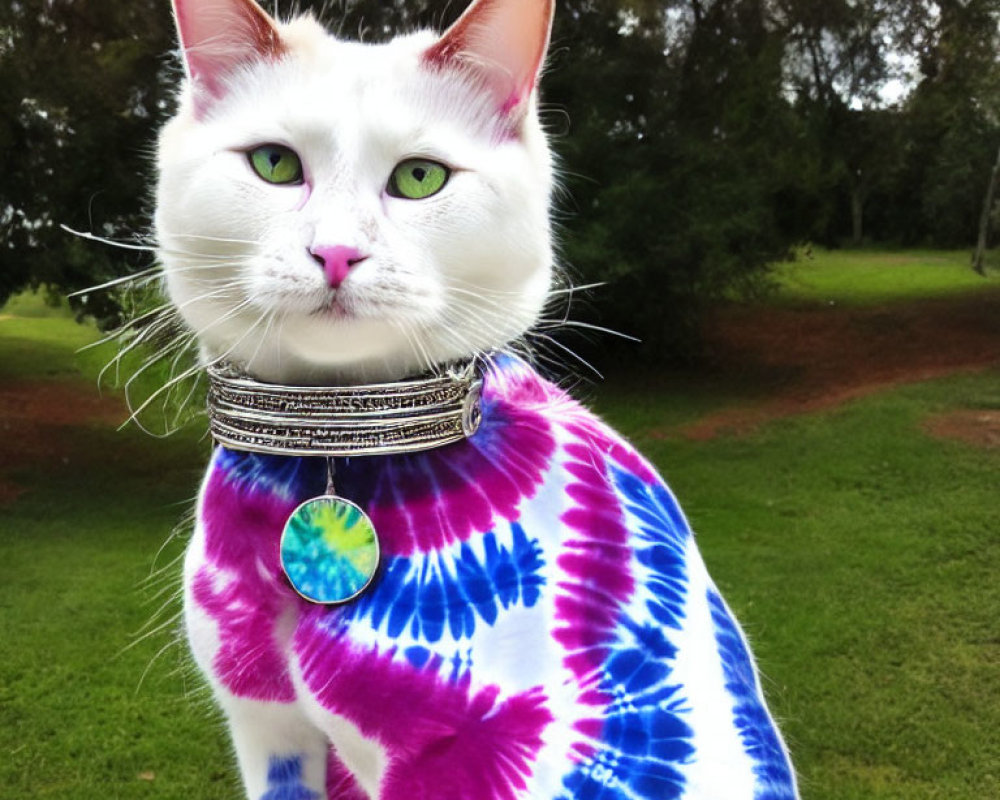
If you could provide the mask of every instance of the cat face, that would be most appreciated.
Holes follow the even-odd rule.
[[[534,107],[534,87],[548,37],[552,5],[538,0],[478,0],[440,40],[425,32],[373,47],[336,40],[307,17],[279,26],[249,0],[174,0],[187,71],[180,111],[164,128],[159,142],[156,229],[170,298],[198,336],[207,359],[230,358],[264,381],[311,383],[398,378],[450,360],[500,347],[524,333],[537,318],[549,292],[552,257],[548,217],[551,176],[550,156]]]

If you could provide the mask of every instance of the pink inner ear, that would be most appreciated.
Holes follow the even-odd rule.
[[[550,32],[554,3],[550,0],[476,0],[465,12],[424,55],[425,62],[439,68],[455,65],[471,69],[481,74],[492,92],[501,112],[508,115],[524,101],[533,90],[544,59]]]
[[[500,110],[504,115],[508,114],[520,104],[526,95],[530,93],[532,87],[529,87],[527,91],[522,93],[516,91],[511,93],[502,105]]]
[[[274,21],[252,0],[173,0],[174,12],[185,60],[190,77],[202,91],[215,98],[222,95],[225,76],[240,66],[258,60],[279,58],[285,51]]]

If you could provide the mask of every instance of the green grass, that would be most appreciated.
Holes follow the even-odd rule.
[[[4,316],[17,317],[12,319],[0,319],[0,334],[3,338],[3,352],[0,361],[0,380],[28,377],[37,378],[53,378],[79,376],[86,365],[75,351],[99,338],[93,328],[75,323],[70,311],[64,307],[53,307],[47,304],[40,293],[25,293],[12,299],[0,312]]]
[[[183,536],[168,542],[175,525],[188,514],[208,448],[193,427],[170,439],[157,441],[130,427],[120,432],[110,423],[62,427],[49,434],[54,444],[41,460],[0,472],[29,490],[10,506],[0,509],[0,798],[7,799],[213,798],[238,796],[225,738],[171,620],[180,607],[176,601]],[[18,316],[0,320],[0,383],[28,379],[65,382],[81,393],[97,394],[96,373],[112,351],[106,347],[77,355],[76,349],[99,338],[93,327],[77,325],[66,310],[48,308],[38,296],[22,296],[2,312]]]
[[[707,410],[752,396],[760,390],[724,376],[712,382],[654,376],[591,390],[598,407],[660,466],[692,519],[708,566],[753,639],[771,700],[792,749],[806,800],[979,800],[1000,795],[1000,634],[1000,535],[1000,453],[932,438],[920,426],[927,415],[956,408],[1000,409],[1000,372],[936,380],[881,393],[828,412],[772,422],[751,435],[692,443],[672,431]],[[52,458],[16,469],[14,479],[29,490],[0,514],[0,798],[126,799],[161,798],[208,800],[240,797],[223,730],[171,624],[183,535],[163,544],[189,511],[207,449],[196,428],[156,441],[131,428],[118,433],[111,424],[63,427]],[[106,352],[76,358],[72,351],[97,334],[30,298],[19,301],[32,315],[0,320],[0,383],[24,378],[68,381],[82,392],[96,392],[94,375]],[[138,634],[150,622],[166,628],[145,638]]]
[[[755,642],[757,656],[769,679],[768,690],[794,754],[806,798],[980,798],[1000,796],[1000,742],[994,734],[1000,724],[1000,647],[995,618],[1000,607],[1000,497],[998,453],[934,439],[921,432],[926,415],[953,408],[1000,408],[1000,373],[927,382],[881,394],[824,414],[774,422],[752,436],[699,442],[649,436],[649,419],[627,398],[605,396],[601,407],[661,467],[690,516],[708,566]]]
[[[991,250],[987,258],[987,278],[972,272],[969,251],[931,251],[831,250],[815,249],[808,254],[801,250],[795,262],[776,265],[774,276],[779,286],[774,301],[784,303],[863,305],[905,301],[980,291],[986,288],[1000,291],[1000,253]]]
[[[70,463],[59,469],[17,476],[33,489],[3,513],[0,537],[0,635],[4,653],[0,670],[0,797],[87,800],[234,796],[225,740],[215,723],[206,696],[189,667],[172,618],[178,607],[173,601],[159,614],[157,610],[177,589],[179,540],[160,550],[175,523],[183,517],[197,479],[196,459],[172,446],[149,459],[146,448],[110,431],[72,433],[66,448]],[[139,637],[147,625],[167,625],[144,640]]]

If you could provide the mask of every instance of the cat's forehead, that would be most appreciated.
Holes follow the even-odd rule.
[[[424,31],[397,37],[385,43],[371,44],[337,38],[311,19],[305,18],[281,26],[280,31],[288,56],[288,62],[296,64],[306,72],[318,78],[333,79],[340,77],[352,83],[372,83],[394,76],[402,77],[408,71],[417,69],[422,55],[435,41],[434,33]]]
[[[435,40],[434,34],[424,32],[397,38],[387,43],[371,45],[337,39],[310,20],[308,26],[296,22],[284,27],[281,33],[288,46],[287,56],[275,63],[262,65],[240,77],[238,84],[217,110],[219,118],[251,128],[279,126],[291,133],[314,140],[324,138],[349,139],[354,130],[376,128],[381,138],[412,137],[429,128],[447,127],[450,122],[459,121],[468,135],[477,127],[488,132],[492,108],[467,82],[424,63],[423,54]]]

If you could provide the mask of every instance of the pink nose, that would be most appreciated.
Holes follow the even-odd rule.
[[[317,262],[322,265],[327,281],[332,288],[338,288],[346,278],[351,268],[368,257],[355,248],[341,245],[334,246],[321,246],[310,249],[310,253]]]

